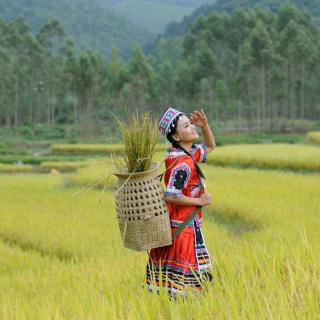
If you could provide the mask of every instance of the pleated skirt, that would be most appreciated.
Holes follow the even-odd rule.
[[[212,262],[205,243],[201,225],[194,219],[173,241],[173,245],[152,249],[148,252],[149,256],[146,268],[146,272],[145,281],[149,291],[158,293],[162,289],[168,292],[168,294],[174,296],[180,294],[185,295],[188,290],[202,290],[206,284],[213,281],[213,276],[211,271],[212,267]],[[172,234],[176,230],[181,222],[177,221],[171,220]]]

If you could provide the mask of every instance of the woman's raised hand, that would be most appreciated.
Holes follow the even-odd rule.
[[[200,195],[199,200],[200,198],[200,205],[203,206],[209,205],[212,201],[212,198],[210,194],[206,192],[204,192],[204,193]]]
[[[204,126],[208,125],[208,121],[204,111],[202,108],[199,112],[199,110],[196,110],[190,113],[190,119],[192,123],[196,126],[200,127],[204,127]]]

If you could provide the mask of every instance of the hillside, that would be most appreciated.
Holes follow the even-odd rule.
[[[66,30],[66,34],[74,40],[78,52],[83,50],[94,49],[101,50],[106,57],[109,57],[110,50],[113,46],[117,47],[125,58],[129,58],[132,47],[136,45],[146,48],[150,47],[155,40],[157,34],[164,32],[167,25],[172,22],[180,22],[185,16],[189,16],[196,9],[204,4],[213,4],[215,0],[96,0],[91,1],[83,0],[59,0],[55,1],[45,0],[1,0],[0,5],[0,16],[6,20],[11,21],[19,16],[26,18],[34,35],[45,22],[54,17],[60,21]]]
[[[109,56],[110,50],[113,46],[118,47],[123,56],[129,57],[132,47],[136,44],[144,46],[154,39],[154,35],[149,31],[128,21],[124,18],[118,16],[109,8],[83,0],[58,0],[54,1],[46,0],[1,0],[0,5],[0,16],[6,20],[11,21],[19,16],[24,16],[27,20],[33,33],[36,33],[43,24],[48,20],[54,17],[58,18],[64,27],[67,35],[74,39],[78,51],[90,49],[97,49],[102,51],[105,56]]]
[[[186,16],[191,14],[196,9],[205,4],[212,3],[216,0],[161,0],[163,1],[155,0],[96,0],[97,3],[102,6],[113,10],[117,15],[127,19],[127,20],[148,30],[155,33],[162,33],[167,25],[172,22],[179,22]]]
[[[166,28],[164,35],[167,37],[182,35],[186,34],[190,28],[191,24],[200,16],[202,15],[206,16],[210,13],[214,11],[219,12],[227,11],[228,12],[233,11],[236,7],[247,8],[245,9],[260,7],[266,8],[274,12],[276,12],[285,2],[290,3],[295,5],[302,10],[309,11],[313,16],[315,20],[320,23],[320,0],[289,0],[285,1],[279,0],[243,0],[239,1],[235,0],[218,0],[213,4],[206,4],[195,10],[191,15],[187,16],[180,22],[174,22],[169,24]]]

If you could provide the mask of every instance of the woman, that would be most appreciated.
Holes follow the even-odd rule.
[[[212,200],[210,194],[204,192],[203,174],[197,163],[206,161],[206,155],[215,148],[215,141],[203,109],[190,113],[190,120],[184,113],[170,107],[159,121],[159,129],[173,146],[168,149],[165,160],[166,172],[164,177],[166,188],[164,196],[169,210],[171,227],[173,235],[184,221],[189,221],[173,241],[173,245],[151,249],[146,270],[146,282],[149,290],[158,292],[160,287],[165,288],[170,295],[180,294],[184,295],[189,288],[201,290],[204,283],[214,280],[210,272],[211,262],[205,243],[201,227],[202,223],[202,213],[201,209],[196,213],[196,209],[210,204]],[[192,144],[198,136],[196,126],[201,127],[203,135],[204,143],[200,144]],[[192,213],[196,214],[195,218],[187,220]]]

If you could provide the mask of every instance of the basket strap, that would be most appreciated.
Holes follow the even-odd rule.
[[[158,177],[160,180],[161,182],[163,177],[163,176],[168,170],[170,168],[175,164],[177,163],[179,159],[177,159],[167,168],[166,169],[163,173],[159,174]]]
[[[201,206],[196,206],[192,213],[188,216],[188,217],[178,228],[172,236],[172,240],[174,240],[181,232],[189,223],[190,221],[194,219],[198,212],[201,208]]]

